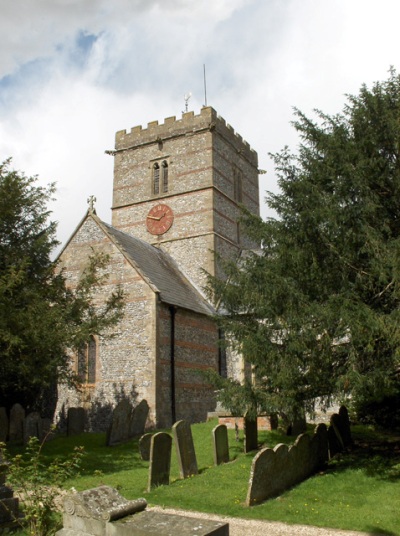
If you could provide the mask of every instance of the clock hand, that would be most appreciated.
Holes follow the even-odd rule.
[[[150,219],[151,219],[159,221],[161,219],[163,215],[159,217],[156,217],[148,215],[147,218]]]

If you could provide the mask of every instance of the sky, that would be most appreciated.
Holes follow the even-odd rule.
[[[362,84],[369,85],[387,79],[390,66],[400,71],[400,2],[394,0],[277,0],[2,0],[0,24],[0,162],[12,156],[12,168],[38,178],[38,185],[56,184],[55,201],[51,203],[52,219],[58,222],[58,239],[64,244],[87,211],[88,196],[95,195],[97,213],[106,223],[111,221],[113,158],[104,152],[114,148],[115,132],[158,120],[161,124],[167,116],[180,117],[185,108],[185,94],[192,93],[187,109],[198,114],[205,103],[203,65],[206,73],[207,102],[259,153],[259,168],[268,172],[260,176],[261,213],[264,218],[270,214],[264,202],[266,191],[277,192],[278,185],[270,153],[277,153],[287,144],[294,152],[299,142],[292,124],[294,107],[313,118],[315,108],[332,115],[342,111],[348,94],[357,94]]]

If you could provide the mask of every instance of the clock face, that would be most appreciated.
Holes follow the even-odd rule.
[[[159,204],[150,209],[146,219],[146,223],[148,231],[152,234],[157,235],[161,235],[168,231],[172,225],[174,218],[173,212],[171,208],[164,204]]]

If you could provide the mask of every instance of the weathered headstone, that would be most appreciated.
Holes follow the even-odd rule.
[[[9,432],[9,437],[10,441],[23,442],[24,432],[25,409],[19,404],[17,403],[11,407],[10,413]]]
[[[168,434],[164,432],[159,432],[151,436],[150,459],[148,489],[149,492],[152,487],[163,485],[169,485],[172,442],[172,437]]]
[[[93,489],[67,496],[64,501],[64,507],[63,522],[64,528],[57,532],[55,536],[133,536],[137,535],[156,536],[166,535],[209,536],[229,536],[229,527],[227,523],[178,515],[174,515],[150,511],[146,511],[146,501],[142,499],[127,501],[114,489],[107,486],[101,486]]]
[[[178,462],[181,478],[186,478],[190,476],[198,474],[197,460],[193,440],[190,424],[186,421],[182,420],[175,423],[172,428],[175,445],[177,454]]]
[[[128,399],[123,399],[118,403],[113,412],[112,420],[107,436],[107,446],[115,445],[125,441],[129,439],[130,427],[132,412],[132,408],[131,404]]]
[[[139,441],[139,450],[141,458],[144,461],[148,461],[150,460],[150,456],[151,440],[152,436],[151,432],[146,434],[142,435]]]
[[[249,486],[246,501],[248,507],[278,495],[285,490],[302,481],[314,473],[326,463],[328,457],[327,450],[327,434],[326,425],[320,424],[312,438],[306,434],[299,435],[294,444],[289,448],[283,444],[276,445],[275,449],[266,448],[262,450],[254,457],[250,474]]]
[[[7,440],[8,434],[9,423],[7,413],[5,407],[0,407],[0,442],[4,442]]]
[[[132,413],[130,425],[130,437],[141,436],[144,432],[147,419],[149,411],[149,406],[145,398],[133,409]]]
[[[344,445],[343,440],[340,433],[340,418],[338,414],[334,413],[330,419],[330,425],[328,429],[328,438],[330,458],[343,451],[344,449]]]
[[[213,440],[213,444],[214,464],[217,465],[229,462],[229,453],[228,434],[226,425],[220,424],[215,427],[212,431]]]
[[[67,415],[67,435],[69,436],[78,435],[84,432],[85,428],[85,411],[83,407],[69,407]]]
[[[30,437],[37,437],[40,441],[43,437],[42,428],[42,418],[38,412],[29,413],[25,419],[24,426],[24,444],[28,443]]]
[[[244,452],[247,453],[258,449],[258,437],[257,420],[249,417],[247,411],[244,417]]]
[[[341,435],[344,446],[347,447],[351,446],[353,442],[352,439],[351,434],[350,421],[347,408],[342,405],[339,409],[338,416],[339,414],[339,423],[338,421],[340,435]]]

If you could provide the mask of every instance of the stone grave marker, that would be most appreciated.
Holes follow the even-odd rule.
[[[0,407],[0,442],[6,442],[8,436],[8,432],[9,424],[7,413],[5,407]]]
[[[229,462],[229,453],[228,434],[226,425],[220,424],[215,427],[212,431],[213,440],[213,444],[214,464],[218,465]]]
[[[107,446],[115,445],[125,441],[129,439],[130,427],[132,412],[132,407],[130,401],[127,399],[122,399],[117,405],[113,411],[112,417],[112,421],[107,435]]]
[[[340,419],[338,421],[337,425],[339,426],[339,430],[344,446],[347,447],[351,446],[353,442],[351,436],[350,421],[347,408],[342,405],[339,409],[338,415]]]
[[[141,436],[144,432],[147,419],[149,411],[149,406],[146,400],[144,399],[133,409],[132,413],[130,425],[130,437]]]
[[[28,443],[30,437],[37,437],[40,441],[43,437],[42,426],[42,418],[38,412],[32,412],[25,418],[24,427],[24,444]]]
[[[57,532],[55,536],[160,536],[164,535],[201,536],[229,536],[229,527],[227,523],[214,521],[206,519],[198,519],[185,516],[146,511],[146,499],[140,499],[129,501],[123,497],[114,489],[107,486],[100,487],[67,496],[64,500],[63,528]]]
[[[197,462],[190,424],[186,421],[182,420],[174,424],[172,428],[173,434],[177,455],[181,478],[186,478],[190,476],[198,474]]]
[[[147,433],[143,435],[142,435],[139,441],[139,450],[141,458],[144,461],[149,461],[150,459],[150,455],[151,441],[152,435],[151,433]]]
[[[25,410],[20,404],[16,403],[11,408],[10,412],[9,433],[9,440],[17,442],[23,442],[24,432]]]
[[[168,434],[164,432],[159,432],[151,436],[150,459],[148,487],[149,492],[153,487],[163,485],[169,485],[172,442],[172,437]]]
[[[67,415],[67,435],[72,436],[80,434],[84,432],[85,426],[85,411],[83,407],[69,407]]]
[[[248,415],[247,411],[244,417],[244,452],[247,453],[258,449],[258,437],[257,420],[255,419],[251,419]]]

